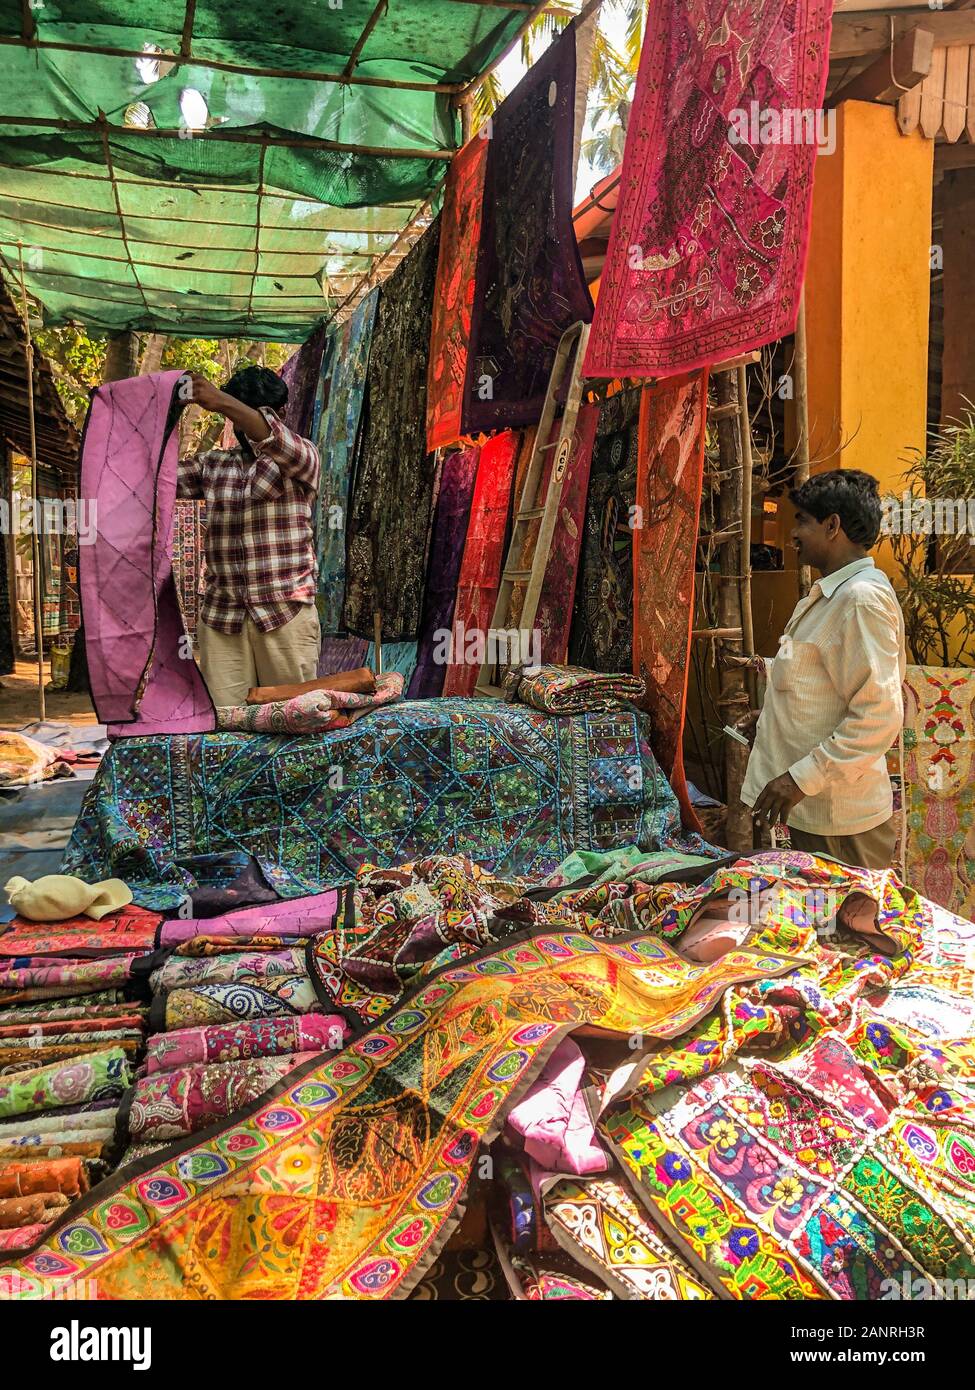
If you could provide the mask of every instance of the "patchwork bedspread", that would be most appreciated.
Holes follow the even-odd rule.
[[[644,716],[631,711],[557,717],[491,700],[447,699],[407,703],[375,711],[346,730],[298,736],[222,733],[118,741],[104,758],[85,800],[65,855],[63,869],[92,881],[116,875],[130,884],[138,904],[156,908],[176,907],[195,886],[194,859],[229,851],[252,853],[269,882],[282,897],[297,897],[349,879],[364,862],[383,867],[434,854],[462,854],[499,873],[545,875],[572,851],[635,844],[645,849],[701,847],[681,840],[677,803],[650,750]]]

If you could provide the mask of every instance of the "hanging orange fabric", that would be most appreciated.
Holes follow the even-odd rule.
[[[465,387],[467,379],[477,258],[481,227],[483,195],[489,140],[476,135],[452,160],[447,177],[441,220],[441,233],[428,370],[427,413],[427,450],[458,443],[463,433],[462,420]]]
[[[667,380],[645,390],[641,397],[636,502],[633,520],[634,610],[633,671],[647,681],[643,704],[651,719],[651,746],[678,799],[686,828],[702,830],[691,806],[683,766],[682,741],[694,607],[694,575],[703,474],[708,373],[701,372],[689,377]]]

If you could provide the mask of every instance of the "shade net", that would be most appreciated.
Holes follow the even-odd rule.
[[[319,0],[313,5],[258,6],[246,0],[164,0],[149,7],[122,0],[45,0],[35,8],[18,0],[0,0],[0,265],[14,275],[22,240],[27,288],[41,303],[49,326],[76,320],[95,330],[143,329],[175,334],[299,341],[394,249],[402,229],[441,187],[460,133],[454,96],[499,54],[524,21],[525,9],[471,0],[389,0],[384,9],[373,0]]]

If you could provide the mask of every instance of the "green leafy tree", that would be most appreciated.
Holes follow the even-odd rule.
[[[640,58],[646,0],[608,0],[604,13],[613,10],[622,13],[626,22],[622,50],[612,43],[603,26],[597,28],[594,42],[592,80],[588,118],[590,134],[582,143],[582,155],[599,173],[609,172],[621,163],[625,138],[626,122]],[[556,0],[555,4],[534,20],[521,38],[521,58],[526,67],[530,66],[553,35],[561,31],[582,8],[583,0]],[[491,74],[479,88],[472,105],[472,125],[476,132],[504,100],[505,92],[496,74]]]

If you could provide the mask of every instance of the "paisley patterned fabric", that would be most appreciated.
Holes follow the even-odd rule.
[[[685,382],[661,384],[644,392],[641,403],[634,550],[634,670],[646,683],[645,697],[640,703],[649,711],[654,752],[677,794],[685,826],[700,831],[701,825],[691,805],[683,765],[683,733],[691,639],[695,609],[694,578],[703,476],[707,398],[707,373],[701,373]]]
[[[250,978],[227,983],[205,983],[177,988],[156,998],[162,1003],[161,1020],[157,1009],[155,1019],[167,1031],[214,1024],[230,1024],[243,1020],[287,1017],[318,1010],[318,999],[307,975],[292,975],[261,979],[259,983]]]
[[[569,661],[574,665],[602,672],[630,671],[632,667],[633,609],[633,534],[631,525],[636,496],[641,388],[631,388],[602,401],[593,451],[575,600],[569,642]]]
[[[490,126],[467,143],[452,159],[447,175],[441,219],[442,228],[430,343],[427,391],[427,450],[456,444],[465,433],[464,410],[469,373],[470,343],[476,287],[475,279],[483,212],[483,196],[490,146]]]
[[[147,1076],[170,1072],[197,1064],[303,1052],[307,1053],[335,1050],[343,1044],[349,1029],[338,1016],[305,1015],[278,1019],[265,1019],[229,1025],[213,1025],[156,1034],[148,1040],[142,1072]]]
[[[452,625],[477,473],[480,450],[473,446],[448,455],[444,461],[435,515],[416,667],[410,682],[408,694],[410,699],[431,698],[442,694],[447,666],[440,656],[439,645],[443,635]]]
[[[643,696],[645,689],[643,678],[622,673],[600,674],[571,666],[546,665],[535,674],[521,676],[512,672],[506,683],[506,690],[531,707],[553,715],[567,715],[618,710]]]
[[[308,1054],[286,1054],[192,1066],[137,1080],[129,1115],[129,1135],[138,1142],[177,1138],[194,1133],[242,1108],[268,1090],[275,1082],[308,1059]]]
[[[318,562],[318,608],[322,632],[325,637],[342,631],[342,611],[345,597],[346,535],[345,523],[351,470],[357,444],[373,326],[379,294],[378,288],[365,297],[344,325],[333,332],[322,371],[328,370],[327,388],[316,438],[322,463],[316,526],[316,550]]]
[[[506,431],[487,441],[480,450],[466,539],[457,584],[449,662],[443,684],[443,695],[470,695],[474,691],[479,669],[478,653],[468,651],[469,637],[486,636],[491,624],[504,561],[506,533],[520,436]]]
[[[493,115],[485,185],[463,427],[464,435],[532,425],[538,422],[559,339],[573,323],[592,319],[592,305],[571,220],[578,26],[573,22],[538,60]]]
[[[62,1106],[117,1099],[131,1082],[130,1066],[123,1050],[117,1047],[110,1047],[74,1062],[53,1064],[23,1074],[0,1079],[0,1118],[7,1118]]]
[[[426,448],[426,378],[440,231],[439,220],[428,229],[381,288],[367,369],[360,449],[356,461],[348,514],[345,626],[351,635],[373,637],[375,611],[382,613],[382,640],[392,642],[414,640],[419,630],[437,471],[436,459]]]
[[[464,854],[502,874],[550,873],[573,848],[599,849],[622,843],[650,849],[688,848],[677,839],[677,805],[646,744],[643,717],[628,711],[562,719],[491,699],[420,701],[375,710],[362,722],[329,734],[266,738],[231,733],[166,740],[117,741],[103,760],[84,802],[64,859],[65,869],[87,879],[121,876],[141,904],[178,907],[193,883],[186,865],[193,851],[244,850],[255,857],[266,881],[285,897],[298,897],[350,879],[364,861],[386,866],[437,853]]]
[[[585,367],[587,375],[604,378],[671,375],[725,359],[792,333],[805,269],[816,145],[804,132],[768,139],[769,126],[820,108],[828,75],[831,5],[828,0],[778,0],[758,7],[745,0],[663,0],[650,11],[627,134],[620,189]]]

